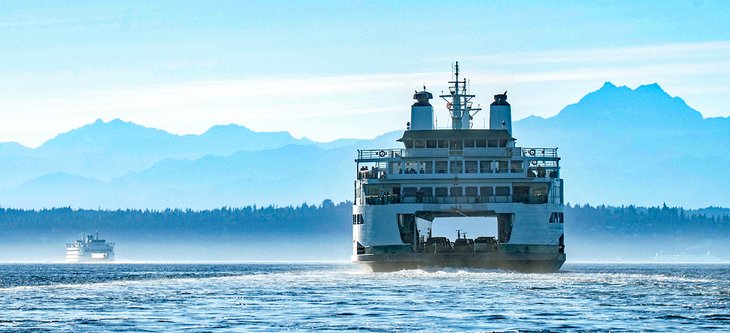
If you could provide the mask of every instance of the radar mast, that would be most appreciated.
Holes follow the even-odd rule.
[[[478,107],[473,108],[471,100],[475,95],[468,94],[467,83],[466,77],[462,80],[459,79],[459,65],[457,60],[454,70],[455,81],[450,81],[449,94],[443,94],[439,96],[447,102],[447,108],[451,116],[452,122],[452,129],[470,129],[472,125],[473,116],[482,109]]]

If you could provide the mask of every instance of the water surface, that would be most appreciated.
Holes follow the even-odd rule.
[[[0,331],[176,331],[205,332],[310,330],[331,331],[363,330],[368,331],[504,331],[547,332],[560,331],[601,332],[730,331],[730,265],[567,264],[557,274],[525,274],[499,271],[461,270],[406,271],[391,273],[369,273],[349,264],[6,264],[0,267]]]

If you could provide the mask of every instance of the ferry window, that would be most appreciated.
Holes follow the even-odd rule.
[[[510,196],[510,187],[502,186],[497,186],[495,190],[495,195],[498,196]]]
[[[477,187],[465,187],[465,195],[471,197],[475,197],[478,195],[478,191]]]
[[[437,141],[435,140],[427,140],[426,143],[426,148],[437,148]]]
[[[416,162],[406,162],[405,166],[404,173],[412,174],[416,174],[417,173],[415,167],[416,169]]]
[[[437,140],[438,148],[448,148],[448,141],[446,140]]]
[[[508,170],[508,161],[497,161],[497,173],[506,173]]]
[[[480,161],[480,173],[492,173],[492,162],[490,161],[489,161],[484,160]]]
[[[475,144],[474,140],[464,140],[464,148],[472,148],[476,145]]]
[[[369,186],[369,185],[364,187],[364,191],[366,195],[373,196],[377,196],[384,195],[385,191],[383,188],[374,186]]]
[[[514,161],[511,161],[511,172],[515,173],[519,173],[523,172],[523,170],[524,166],[523,161],[512,160]]]
[[[507,145],[507,140],[499,140],[499,147],[506,147]]]
[[[424,197],[432,197],[433,195],[433,188],[431,187],[421,187],[420,190],[423,194]]]
[[[455,150],[461,150],[463,142],[460,140],[450,140],[450,149]]]
[[[391,172],[392,174],[396,174],[403,173],[401,169],[401,163],[399,162],[391,162]]]
[[[478,148],[485,148],[487,145],[487,140],[483,139],[477,139],[475,142],[475,146]]]
[[[498,141],[496,140],[488,140],[488,147],[497,147],[498,145]]]
[[[416,195],[417,188],[415,187],[404,187],[402,190],[402,196],[405,197],[415,197]]]
[[[414,144],[414,148],[425,148],[425,141],[421,140],[416,140],[412,143]]]
[[[364,223],[364,219],[362,214],[353,214],[353,225],[359,225]]]
[[[462,187],[451,187],[451,196],[454,197],[459,197],[463,196],[463,191]]]
[[[435,164],[436,173],[446,173],[448,162],[446,161],[436,161]]]
[[[533,197],[536,203],[547,203],[547,197],[548,189],[545,187],[540,187],[536,186],[533,190]]]
[[[413,148],[413,141],[411,140],[406,140],[405,142],[404,140],[405,147],[408,148]]]
[[[515,202],[530,203],[529,190],[530,190],[529,186],[514,186],[513,189],[513,197],[512,201]]]
[[[484,186],[480,187],[480,195],[484,197],[488,197],[493,195],[493,187],[489,186]]]
[[[433,173],[433,161],[423,161],[425,162],[421,162],[421,164],[419,172],[422,173],[426,173],[430,174]]]
[[[450,161],[450,173],[461,173],[463,168],[463,161]]]
[[[435,190],[435,196],[438,197],[446,197],[448,194],[448,188],[446,187],[436,187]]]
[[[477,173],[477,161],[465,161],[465,173]]]

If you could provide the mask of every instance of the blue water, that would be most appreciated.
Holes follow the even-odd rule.
[[[288,330],[301,331],[454,331],[601,332],[730,331],[730,265],[612,265],[567,264],[557,274],[524,274],[498,271],[460,270],[408,271],[392,273],[367,273],[350,264],[114,264],[92,265],[41,264],[0,264],[0,331],[67,331],[187,331],[191,332],[276,331]]]

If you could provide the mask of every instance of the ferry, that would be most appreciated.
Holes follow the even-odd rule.
[[[522,272],[557,272],[566,260],[564,241],[564,196],[557,147],[517,147],[512,132],[511,107],[507,100],[507,92],[495,95],[489,109],[489,127],[481,129],[473,127],[473,116],[482,109],[472,101],[476,95],[469,94],[466,78],[461,80],[458,61],[453,70],[453,81],[449,81],[448,93],[438,96],[445,100],[450,117],[450,127],[442,129],[436,127],[434,109],[430,102],[434,96],[425,88],[414,93],[409,122],[399,141],[402,147],[357,150],[352,222],[353,226],[353,250],[352,261],[376,272],[407,269],[456,268],[498,269]],[[460,231],[453,240],[441,235],[433,235],[433,227],[442,218],[468,218],[484,218],[484,223],[496,223],[496,233],[469,238]]]
[[[66,262],[106,262],[114,260],[114,243],[107,243],[105,239],[100,239],[98,233],[93,234],[95,235],[88,235],[82,234],[81,240],[75,240],[74,242],[66,244]]]

